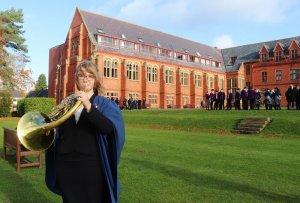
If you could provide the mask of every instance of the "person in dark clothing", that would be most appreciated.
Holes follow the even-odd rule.
[[[296,109],[299,110],[300,110],[300,86],[298,85],[297,84],[296,91]]]
[[[240,89],[238,88],[235,94],[235,110],[240,110],[241,109],[240,106],[240,102],[241,96]]]
[[[292,90],[291,95],[292,109],[296,109],[296,103],[297,89],[295,85]]]
[[[281,94],[279,88],[275,87],[274,90],[274,109],[277,110],[281,110]]]
[[[125,96],[122,103],[123,105],[122,104],[123,108],[124,109],[128,109],[127,102],[127,100]]]
[[[261,100],[260,102],[261,98],[261,94],[259,89],[256,89],[255,98],[255,104],[254,109],[259,110],[260,108]]]
[[[265,97],[264,103],[265,105],[265,109],[268,110],[272,110],[272,104],[273,106],[272,98],[272,94],[270,90],[270,89],[267,88],[265,91],[264,95]]]
[[[214,104],[216,99],[216,95],[214,91],[214,89],[212,89],[210,93],[210,110],[214,110]]]
[[[256,91],[252,88],[250,88],[249,93],[250,108],[252,110],[254,110],[255,100]]]
[[[244,110],[248,110],[248,90],[246,86],[241,92],[242,105],[243,109]]]
[[[62,196],[63,203],[80,203],[84,202],[89,203],[117,203],[120,191],[118,175],[118,165],[121,153],[125,140],[125,135],[124,124],[121,111],[114,101],[97,95],[101,92],[101,85],[96,66],[91,61],[85,60],[76,67],[75,79],[77,90],[75,94],[78,100],[83,104],[78,108],[74,114],[57,128],[54,144],[46,151],[46,184],[51,191]]]
[[[214,97],[215,95],[213,108],[214,110],[218,110],[219,106],[219,100],[218,95],[219,97],[219,92],[217,91],[215,91]]]
[[[207,92],[205,95],[205,99],[206,103],[205,101],[206,105],[205,103],[206,110],[209,110],[210,108],[210,95],[208,91]]]
[[[285,93],[286,98],[287,102],[287,109],[289,110],[294,108],[294,104],[295,100],[293,99],[295,99],[293,94],[293,90],[294,88],[293,84],[291,84],[287,91]]]
[[[225,98],[225,94],[223,89],[222,88],[218,94],[219,108],[219,110],[225,109],[224,104]]]
[[[233,97],[232,90],[230,89],[228,90],[227,99],[226,97],[227,101],[227,108],[225,109],[230,110],[232,109],[232,101]]]
[[[118,108],[121,108],[119,104],[119,100],[117,96],[115,99],[115,103],[120,107]]]
[[[137,109],[141,110],[142,104],[142,100],[137,98]]]

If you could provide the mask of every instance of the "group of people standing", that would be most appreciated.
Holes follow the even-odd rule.
[[[300,87],[299,85],[295,86],[292,84],[291,84],[287,91],[285,93],[286,99],[288,104],[287,105],[287,109],[290,110],[295,109],[300,110]]]
[[[133,99],[131,96],[128,100],[125,96],[124,99],[123,98],[121,109],[132,110],[137,109],[141,110],[139,109],[146,109],[146,100],[144,97],[142,100],[137,98],[138,99]]]
[[[246,85],[242,90],[238,88],[234,94],[230,88],[226,95],[224,90],[216,91],[213,89],[209,92],[206,93],[205,98],[205,102],[202,102],[201,106],[207,110],[221,110],[225,109],[230,110],[234,107],[237,110],[249,110],[247,109],[254,110],[259,110],[261,105],[264,105],[266,110],[273,110],[271,109],[280,110],[281,108],[281,98],[282,96],[279,88],[276,87],[272,89],[267,88],[263,91],[250,87],[249,89]],[[300,110],[300,86],[295,87],[291,84],[285,94],[288,104],[287,109],[295,109]],[[226,109],[224,103],[226,98]],[[262,96],[264,96],[263,101]]]

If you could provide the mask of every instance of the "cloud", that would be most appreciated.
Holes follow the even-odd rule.
[[[290,11],[294,8],[299,8],[300,2],[296,0],[262,0],[213,0],[209,1],[205,0],[184,0],[186,1],[178,0],[134,0],[123,4],[120,9],[117,17],[123,19],[144,24],[150,21],[157,23],[166,23],[176,25],[186,24],[191,25],[199,25],[214,22],[220,22],[226,20],[233,22],[231,23],[245,21],[243,22],[266,23],[280,23],[287,19],[291,13]]]
[[[234,45],[233,41],[231,36],[227,35],[223,35],[216,37],[213,45],[214,46],[220,48],[226,48],[233,47]]]

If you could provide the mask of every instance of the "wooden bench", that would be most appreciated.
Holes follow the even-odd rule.
[[[3,159],[6,160],[7,152],[7,147],[16,151],[17,163],[17,171],[20,172],[21,167],[25,167],[38,166],[40,169],[42,166],[42,152],[31,151],[24,148],[24,147],[20,142],[17,136],[17,130],[4,127],[4,132],[3,139],[4,137],[3,144]],[[23,159],[27,156],[32,156],[37,157],[37,162],[29,161],[27,159]]]

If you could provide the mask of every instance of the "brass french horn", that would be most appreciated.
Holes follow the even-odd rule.
[[[49,116],[43,113],[37,112],[29,112],[23,115],[19,121],[17,127],[17,135],[22,145],[28,149],[34,151],[42,151],[47,149],[53,144],[55,136],[55,128],[64,122],[73,115],[82,102],[77,100],[75,95],[73,94],[64,99],[61,103],[53,108],[51,113]]]

